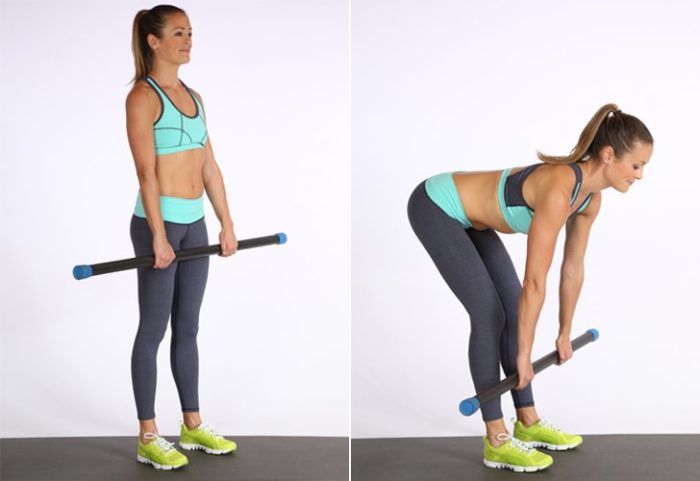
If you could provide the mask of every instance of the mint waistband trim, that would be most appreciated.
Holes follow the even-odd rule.
[[[451,172],[447,172],[430,177],[425,182],[425,191],[429,198],[449,216],[461,223],[465,229],[473,227],[465,212]]]
[[[160,196],[160,207],[163,220],[169,222],[183,224],[189,224],[195,222],[204,217],[204,194],[198,198],[191,199],[180,198],[176,197]],[[138,192],[134,213],[137,217],[146,218],[146,214],[143,205],[140,191]]]

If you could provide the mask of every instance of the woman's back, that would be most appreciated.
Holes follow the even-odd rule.
[[[508,192],[503,192],[509,187],[511,192],[515,189],[522,199],[516,205],[522,208],[526,217],[537,208],[537,198],[543,198],[542,194],[555,186],[571,190],[574,203],[570,208],[570,214],[574,214],[585,202],[584,199],[588,197],[588,191],[582,196],[580,190],[582,178],[579,166],[574,164],[562,165],[537,164],[527,167],[518,167],[506,170],[477,172],[457,172],[452,176],[466,215],[476,230],[491,228],[502,233],[514,233],[512,218],[507,220],[504,214],[514,216],[514,212],[505,212]],[[521,183],[516,181],[512,186],[504,185],[509,179],[514,180],[524,169],[529,169]],[[529,219],[520,220],[518,231],[526,233]]]

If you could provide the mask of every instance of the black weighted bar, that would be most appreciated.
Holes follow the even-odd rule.
[[[470,416],[479,409],[482,404],[498,397],[517,386],[518,382],[518,374],[514,373],[501,381],[492,387],[473,397],[465,399],[460,403],[459,408],[461,413],[466,416]],[[597,329],[590,329],[572,341],[572,346],[574,351],[598,339],[600,334]],[[558,351],[556,350],[533,362],[533,371],[537,373],[559,361]]]
[[[151,266],[155,263],[155,259],[154,255],[147,255],[137,257],[89,265],[76,265],[73,269],[73,277],[78,280],[85,279],[92,276],[127,270],[139,267],[144,267]],[[284,244],[287,240],[286,234],[282,233],[272,235],[241,240],[238,243],[238,250],[246,249],[278,244]],[[221,244],[210,245],[178,251],[173,262],[179,261],[183,261],[215,254],[221,253]]]

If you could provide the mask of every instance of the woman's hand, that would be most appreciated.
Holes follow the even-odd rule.
[[[519,379],[517,386],[514,388],[517,390],[521,390],[527,387],[530,383],[534,377],[534,372],[531,360],[529,355],[520,355],[520,353],[517,357],[517,367]]]
[[[556,340],[556,346],[559,356],[559,360],[556,365],[560,365],[572,358],[573,354],[573,348],[570,340],[568,336],[560,336]]]
[[[238,245],[238,241],[235,234],[234,230],[232,226],[228,227],[223,227],[220,233],[219,237],[221,248],[221,256],[226,257],[233,255],[237,251]]]
[[[155,258],[155,263],[153,267],[157,269],[166,269],[172,262],[176,256],[172,247],[169,243],[166,234],[161,234],[153,237],[153,250]]]

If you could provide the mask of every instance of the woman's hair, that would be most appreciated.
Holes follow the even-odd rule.
[[[577,144],[568,156],[549,156],[537,151],[538,158],[548,164],[569,164],[581,160],[586,160],[597,157],[602,147],[610,145],[618,157],[632,150],[635,142],[653,144],[653,138],[646,126],[635,116],[624,113],[614,104],[606,104],[598,110],[588,123],[581,134]]]
[[[133,23],[132,44],[135,66],[135,75],[132,82],[144,79],[151,70],[153,66],[153,53],[147,41],[147,37],[150,33],[158,38],[162,38],[162,31],[164,27],[168,16],[176,13],[187,14],[183,9],[170,5],[159,5],[149,10],[140,10],[136,15]]]

